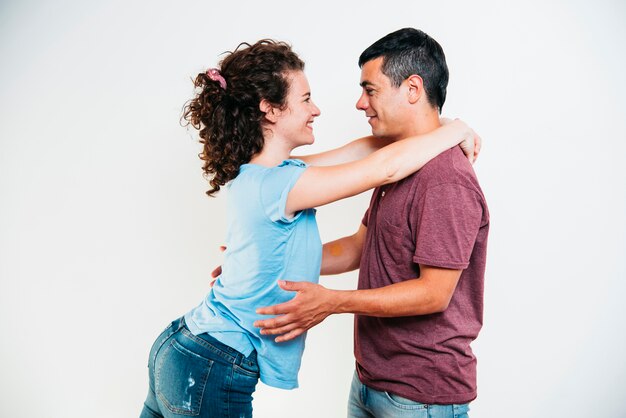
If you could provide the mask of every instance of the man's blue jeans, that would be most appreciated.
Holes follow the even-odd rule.
[[[348,405],[348,418],[468,418],[468,414],[469,408],[468,404],[440,405],[428,405],[417,402],[386,392],[377,391],[361,383],[356,372],[355,372],[352,383]]]
[[[184,319],[180,318],[169,325],[155,341],[150,352],[149,363],[149,391],[140,418],[201,417],[252,417],[252,396],[259,378],[259,371],[255,351],[247,358],[232,348],[221,343],[207,334],[193,335],[185,325]]]

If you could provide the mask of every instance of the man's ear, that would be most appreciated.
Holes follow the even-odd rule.
[[[259,109],[265,114],[265,118],[268,122],[272,123],[276,123],[280,114],[280,111],[269,103],[266,99],[262,99],[259,105]]]
[[[407,78],[406,82],[408,86],[408,99],[411,104],[415,104],[421,97],[424,93],[423,80],[419,75],[414,74]]]

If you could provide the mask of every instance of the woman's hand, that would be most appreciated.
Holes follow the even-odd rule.
[[[469,128],[470,132],[468,135],[459,145],[464,153],[472,164],[476,161],[480,152],[482,144],[482,140],[480,136],[474,132],[471,128]]]
[[[482,144],[482,138],[477,134],[466,123],[459,119],[453,119],[442,117],[440,121],[442,125],[448,125],[452,124],[457,125],[466,132],[462,142],[459,145],[464,153],[472,164],[476,161],[480,152]]]

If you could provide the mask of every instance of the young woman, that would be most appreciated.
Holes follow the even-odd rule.
[[[306,158],[309,163],[289,157],[295,147],[314,143],[312,124],[320,112],[312,100],[309,85],[303,72],[304,64],[287,44],[263,39],[253,45],[242,44],[222,61],[220,69],[211,69],[196,78],[197,95],[184,108],[184,119],[198,129],[203,151],[200,156],[211,187],[207,193],[212,196],[229,182],[227,249],[220,277],[199,305],[172,323],[154,342],[149,359],[149,392],[141,417],[171,417],[185,415],[208,417],[248,417],[252,415],[252,396],[258,379],[271,386],[287,389],[297,388],[297,376],[304,347],[304,336],[278,345],[272,336],[262,336],[252,323],[259,318],[254,309],[283,302],[293,296],[276,286],[279,279],[317,282],[320,270],[322,247],[315,219],[314,207],[351,196],[372,188],[397,181],[413,173],[438,154],[462,142],[467,156],[474,157],[473,132],[462,122],[452,122],[427,135],[405,139],[391,143],[370,137],[355,141],[339,149]]]

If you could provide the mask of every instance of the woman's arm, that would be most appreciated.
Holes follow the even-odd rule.
[[[310,165],[317,166],[325,166],[336,165],[350,162],[364,158],[376,151],[391,143],[388,139],[377,138],[373,136],[366,136],[352,141],[338,148],[315,154],[300,156],[291,157],[299,159]]]
[[[379,138],[372,136],[368,136],[356,139],[340,147],[319,153],[300,156],[292,156],[291,158],[303,160],[307,165],[320,166],[338,165],[365,158],[374,152],[394,142],[384,138]],[[480,150],[480,137],[476,136],[475,139],[473,159],[476,159]],[[443,126],[453,122],[455,120],[441,116],[440,121]],[[467,150],[469,144],[464,143],[460,145],[468,157],[471,157]]]
[[[306,169],[288,195],[286,210],[288,215],[304,209],[320,206],[328,203],[355,195],[372,188],[398,181],[418,170],[434,157],[465,140],[473,140],[475,134],[466,124],[460,121],[454,121],[428,134],[412,137],[395,142],[373,153],[367,157],[359,160],[343,164],[325,167],[317,167],[313,166]]]

